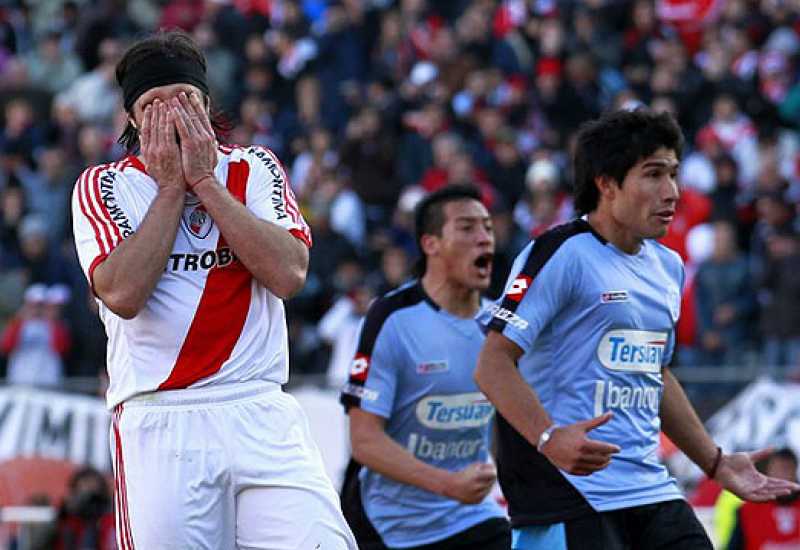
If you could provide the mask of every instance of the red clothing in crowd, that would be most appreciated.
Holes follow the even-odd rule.
[[[738,521],[728,549],[737,550],[786,550],[800,548],[800,498],[791,504],[783,505],[776,502],[758,503],[749,502],[742,505],[738,513]]]
[[[698,191],[687,187],[682,190],[673,221],[670,225],[667,235],[660,240],[661,243],[679,253],[684,262],[688,261],[686,242],[689,231],[695,226],[708,221],[712,211],[712,203],[710,199]]]

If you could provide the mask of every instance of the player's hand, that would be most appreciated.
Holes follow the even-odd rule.
[[[619,446],[587,438],[588,432],[608,422],[612,417],[612,413],[608,412],[600,416],[584,421],[557,428],[553,431],[549,440],[543,445],[541,450],[542,454],[556,466],[566,472],[574,475],[587,476],[608,466],[613,455],[621,451]]]
[[[486,463],[474,463],[459,471],[451,473],[451,481],[445,491],[444,495],[449,498],[456,500],[464,504],[476,504],[482,502],[485,497],[489,494],[497,478],[496,468],[492,464]]]
[[[768,501],[800,491],[800,485],[787,480],[769,477],[756,470],[754,464],[772,454],[773,449],[765,449],[748,453],[742,452],[722,455],[716,474],[714,479],[724,488],[744,500],[758,502]]]
[[[179,148],[175,136],[175,112],[165,103],[157,99],[152,103],[147,105],[144,111],[139,136],[141,151],[147,172],[156,182],[160,189],[175,189],[185,191],[184,173],[182,167]]]
[[[203,181],[208,180],[215,181],[214,170],[217,163],[217,144],[213,128],[200,96],[195,91],[188,95],[181,91],[177,96],[171,99],[171,105],[176,114],[176,125],[180,142],[181,161],[187,186],[192,187]]]

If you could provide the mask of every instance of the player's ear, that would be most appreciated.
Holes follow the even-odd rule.
[[[608,200],[613,200],[619,188],[614,179],[608,176],[603,175],[595,177],[595,184],[598,189],[599,197]]]
[[[423,252],[426,256],[430,256],[434,255],[438,252],[439,246],[439,239],[435,235],[429,234],[423,234],[420,239],[420,246]]]

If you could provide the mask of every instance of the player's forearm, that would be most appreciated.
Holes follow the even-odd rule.
[[[662,430],[673,442],[681,450],[704,471],[708,472],[712,467],[715,461],[717,453],[717,447],[705,429],[679,383],[668,368],[663,368],[663,375],[664,387],[660,411]]]
[[[523,380],[514,360],[510,355],[499,348],[497,339],[503,337],[491,332],[480,354],[475,374],[476,383],[481,390],[503,416],[532,446],[536,447],[540,436],[552,423],[552,419],[542,405],[533,389]]]
[[[226,188],[213,179],[209,178],[194,186],[194,190],[238,258],[250,272],[256,280],[278,297],[285,299],[291,297],[303,287],[308,267],[308,248],[290,233],[277,225],[259,219],[229,193]]]
[[[109,309],[121,317],[128,319],[135,317],[144,306],[162,276],[170,254],[174,245],[177,229],[184,204],[185,195],[182,189],[162,189],[158,193],[141,224],[133,234],[118,244],[106,260],[99,264],[94,271],[92,281],[94,291]]]
[[[418,459],[381,430],[357,433],[351,430],[351,440],[353,456],[356,461],[370,469],[397,482],[414,486],[439,495],[446,496],[448,482],[451,472],[430,465]]]

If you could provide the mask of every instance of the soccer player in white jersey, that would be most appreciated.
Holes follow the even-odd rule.
[[[72,202],[75,240],[81,264],[100,303],[100,314],[108,335],[109,406],[113,411],[112,436],[118,544],[121,549],[355,549],[355,543],[309,431],[308,423],[295,399],[280,390],[288,375],[287,333],[282,300],[300,289],[305,280],[311,236],[294,200],[283,167],[271,151],[261,147],[220,146],[210,116],[205,60],[191,38],[180,32],[162,32],[139,41],[126,52],[116,68],[130,122],[121,139],[133,154],[116,163],[88,168],[77,181]]]
[[[680,311],[680,291],[684,278],[680,256],[654,240],[665,235],[680,196],[676,178],[683,140],[679,127],[669,114],[643,110],[614,112],[586,124],[578,134],[575,151],[575,208],[586,216],[545,233],[523,251],[515,262],[503,297],[483,320],[489,330],[476,371],[477,384],[497,408],[499,480],[509,504],[515,550],[711,550],[711,543],[665,467],[656,458],[661,430],[713,480],[745,500],[768,500],[800,488],[797,484],[764,476],[754,469],[753,461],[769,454],[769,450],[727,454],[713,443],[668,366],[674,347],[674,327]]]

